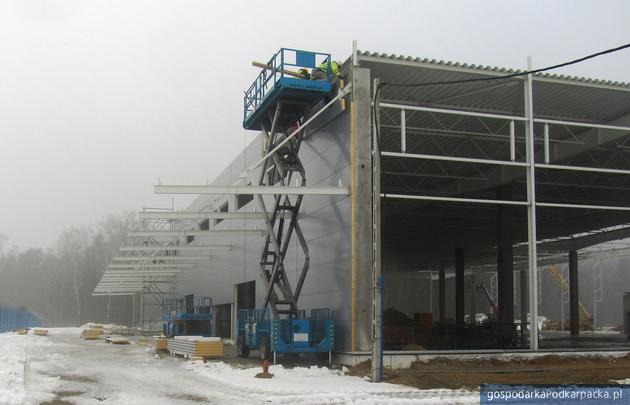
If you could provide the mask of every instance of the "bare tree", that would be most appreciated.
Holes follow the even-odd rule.
[[[63,263],[68,266],[68,272],[70,273],[75,299],[77,322],[81,324],[81,293],[84,269],[84,261],[85,255],[92,240],[92,232],[89,227],[74,227],[65,231],[60,235],[58,243],[59,254]]]

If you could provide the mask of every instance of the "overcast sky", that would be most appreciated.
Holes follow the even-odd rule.
[[[344,60],[351,55],[351,40],[357,39],[359,49],[473,63],[525,68],[527,54],[533,57],[534,68],[558,63],[630,41],[630,1],[365,1],[176,1],[0,0],[0,231],[19,247],[50,246],[65,227],[94,223],[106,214],[150,206],[170,206],[170,196],[152,196],[152,187],[160,178],[164,184],[199,184],[213,179],[255,135],[242,130],[242,94],[258,73],[250,64],[252,60],[266,60],[281,46],[333,53],[335,59]],[[630,82],[630,50],[564,69],[565,73]],[[176,208],[185,207],[187,199],[177,198]]]

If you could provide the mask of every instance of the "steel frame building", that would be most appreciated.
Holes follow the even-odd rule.
[[[156,186],[156,192],[201,194],[185,211],[154,211],[140,213],[142,227],[130,234],[130,244],[122,249],[131,254],[143,254],[143,249],[175,249],[195,267],[185,268],[173,261],[167,263],[178,270],[168,275],[168,293],[212,296],[214,304],[229,306],[234,330],[240,284],[257,280],[255,302],[260,306],[265,295],[258,270],[265,226],[252,195],[260,195],[269,204],[276,193],[305,195],[300,211],[302,231],[310,248],[310,268],[300,300],[304,308],[330,307],[337,324],[337,349],[340,354],[362,355],[372,350],[380,312],[377,298],[382,274],[385,307],[392,302],[404,312],[431,312],[436,320],[464,327],[466,314],[474,311],[474,300],[466,300],[466,282],[471,274],[488,278],[500,309],[499,321],[508,327],[499,333],[509,334],[516,318],[525,323],[538,318],[539,268],[569,259],[569,296],[572,332],[577,334],[578,251],[594,253],[592,246],[630,237],[630,151],[630,88],[628,84],[549,74],[536,74],[483,82],[412,86],[393,86],[397,84],[445,82],[474,78],[496,78],[514,70],[354,51],[342,67],[344,81],[328,100],[315,107],[302,130],[303,144],[299,153],[305,169],[306,186],[257,189],[265,134],[259,134],[210,186]],[[122,278],[114,278],[94,291],[104,295],[145,291],[145,283],[155,280],[139,275],[135,267]],[[288,262],[287,275],[297,281],[302,253],[295,244],[288,250],[296,256]],[[528,342],[531,350],[539,349],[538,334],[532,333]],[[210,260],[195,257],[204,246]],[[416,278],[429,288],[414,289]],[[449,277],[455,282],[449,294],[447,288]],[[375,87],[384,82],[376,97]]]

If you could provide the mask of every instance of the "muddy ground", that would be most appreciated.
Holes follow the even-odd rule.
[[[409,369],[399,370],[385,369],[385,382],[401,384],[423,389],[436,388],[457,388],[477,389],[482,384],[614,384],[613,380],[621,380],[630,378],[630,353],[620,357],[574,357],[550,355],[527,359],[503,360],[485,359],[456,360],[445,358],[436,358],[423,362],[415,362]],[[360,376],[369,376],[371,372],[371,364],[369,360],[351,368],[349,373]]]

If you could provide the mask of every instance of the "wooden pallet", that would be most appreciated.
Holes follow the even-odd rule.
[[[198,336],[177,336],[173,339],[168,340],[167,345],[167,349],[171,355],[180,355],[186,358],[201,357],[201,358],[216,357],[222,357],[224,354],[224,346],[222,340],[219,338],[206,338]]]

